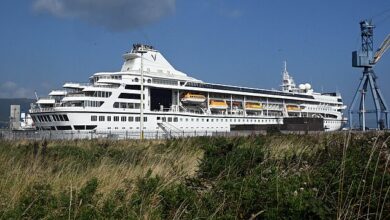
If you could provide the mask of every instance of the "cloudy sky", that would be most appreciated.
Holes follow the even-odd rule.
[[[266,0],[100,0],[2,0],[0,10],[0,98],[9,97],[33,97],[35,90],[41,96],[45,96],[50,90],[61,87],[65,81],[87,81],[90,75],[99,71],[118,71],[122,63],[121,55],[130,49],[133,43],[141,42],[151,44],[161,51],[176,68],[202,81],[262,88],[279,88],[283,60],[287,60],[289,72],[294,76],[297,82],[310,82],[317,91],[340,91],[344,97],[346,104],[350,103],[362,71],[351,67],[351,51],[358,49],[360,45],[359,20],[372,18],[377,26],[375,30],[375,43],[377,47],[390,31],[390,0],[346,0],[342,1],[298,0],[294,1]],[[390,50],[375,67],[384,94],[390,105]]]

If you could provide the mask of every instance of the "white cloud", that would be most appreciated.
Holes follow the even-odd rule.
[[[31,98],[34,96],[34,92],[30,89],[19,86],[14,82],[10,81],[6,81],[8,82],[1,83],[0,86],[0,98]]]
[[[163,17],[174,12],[176,0],[34,0],[33,8],[39,12],[45,12],[53,15],[57,17],[68,18],[77,18],[92,24],[102,26],[110,30],[118,31],[129,30],[143,26],[157,21]]]

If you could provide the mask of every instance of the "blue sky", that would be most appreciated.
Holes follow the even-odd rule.
[[[353,0],[338,1],[300,0],[293,1],[267,0],[224,1],[220,0],[109,0],[3,0],[0,9],[0,98],[9,97],[32,97],[35,90],[39,96],[45,96],[51,89],[60,88],[64,82],[87,81],[90,75],[99,71],[118,71],[122,63],[121,55],[130,49],[133,43],[142,42],[154,45],[178,69],[196,78],[209,82],[264,88],[280,88],[282,61],[287,59],[289,71],[298,83],[310,82],[317,91],[339,91],[343,95],[345,103],[349,105],[361,75],[361,70],[351,68],[351,52],[358,49],[360,45],[359,20],[372,17],[377,26],[375,30],[375,45],[378,46],[390,31],[390,0],[373,0],[369,1]],[[390,105],[390,50],[375,67],[383,93]]]

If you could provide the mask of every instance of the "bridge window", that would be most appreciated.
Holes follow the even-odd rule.
[[[123,93],[121,93],[118,98],[127,99],[140,99],[140,94]]]
[[[141,90],[141,86],[139,85],[127,85],[126,84],[125,89],[132,90]]]

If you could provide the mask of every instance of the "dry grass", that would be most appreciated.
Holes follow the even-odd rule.
[[[193,146],[188,145],[193,143],[187,139],[183,139],[178,142],[171,142],[178,146],[169,146],[170,142],[154,141],[69,141],[52,142],[48,144],[47,151],[47,155],[42,155],[42,148],[35,157],[33,154],[33,149],[27,150],[28,154],[23,157],[13,156],[12,152],[4,152],[0,154],[0,162],[1,166],[0,171],[0,191],[4,195],[0,195],[1,201],[8,201],[2,205],[11,209],[20,198],[22,193],[30,186],[37,182],[46,183],[50,183],[54,193],[73,190],[77,192],[86,182],[92,178],[96,177],[99,182],[98,192],[104,197],[116,189],[123,188],[125,184],[143,176],[150,170],[153,176],[158,175],[162,180],[168,184],[174,182],[181,181],[186,177],[194,175],[198,166],[198,163],[203,154],[202,150]],[[126,153],[131,157],[121,161],[116,161],[108,155],[99,156],[96,162],[92,163],[80,164],[79,160],[72,157],[57,158],[49,153],[60,146],[64,146],[75,147],[87,152],[95,152],[97,147],[101,147],[113,149],[120,152]],[[19,149],[23,147],[30,147],[34,144],[24,140],[9,143]]]
[[[390,219],[390,151],[388,146],[390,139],[389,133],[358,134],[352,133],[324,133],[326,134],[258,136],[229,138],[198,138],[161,141],[119,141],[97,140],[61,141],[49,142],[46,151],[42,147],[34,151],[34,143],[29,141],[0,142],[0,210],[8,210],[16,216],[24,216],[26,206],[21,205],[20,201],[24,193],[29,192],[28,188],[39,183],[48,183],[56,201],[60,201],[62,194],[80,196],[82,190],[95,177],[98,181],[97,193],[93,193],[95,201],[89,203],[103,216],[105,205],[114,197],[113,210],[121,207],[128,209],[122,216],[147,219],[166,218],[174,219],[189,218],[213,218],[220,216],[241,218],[254,216],[275,218],[280,215],[294,218],[355,219]],[[44,216],[48,216],[52,211],[69,212],[69,216],[79,216],[75,201],[70,197],[69,205],[61,203],[61,208],[50,206]],[[122,206],[123,202],[112,195],[118,189],[125,191],[126,204]],[[47,207],[46,203],[36,205],[37,209],[41,207]],[[32,193],[28,198],[35,198]]]

